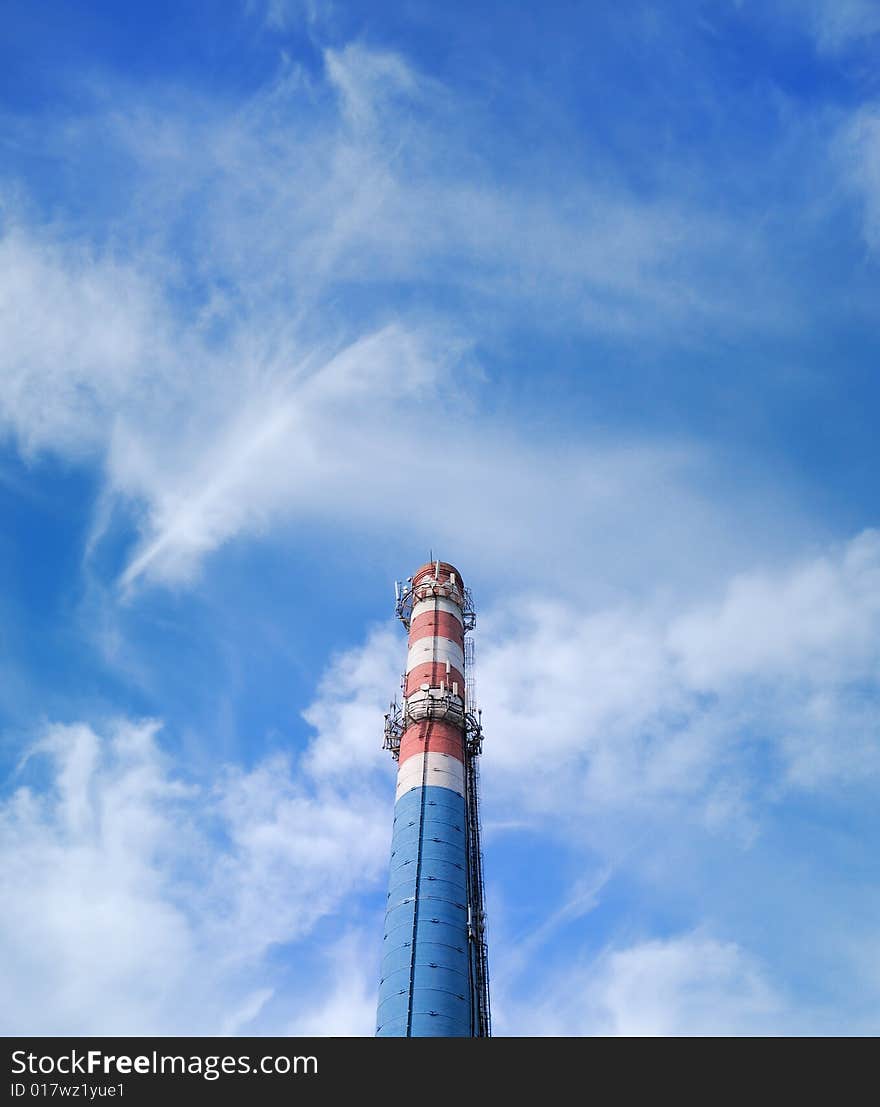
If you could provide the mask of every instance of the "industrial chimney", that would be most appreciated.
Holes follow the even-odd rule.
[[[401,705],[393,703],[385,721],[385,747],[399,761],[376,1034],[385,1037],[487,1037],[491,1033],[477,767],[482,741],[480,714],[474,706],[472,631],[476,621],[471,597],[454,565],[437,560],[427,563],[405,582],[396,584],[396,613],[410,634]]]

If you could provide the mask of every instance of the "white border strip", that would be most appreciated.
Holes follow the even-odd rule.
[[[450,754],[430,751],[426,754],[416,754],[408,758],[399,768],[395,801],[411,789],[426,786],[446,787],[464,797],[464,767],[461,761]],[[425,760],[427,756],[427,771],[425,771]]]
[[[424,613],[436,610],[445,612],[454,616],[463,624],[463,618],[460,606],[452,601],[445,598],[438,598],[418,601],[414,605],[411,614],[411,622]]]
[[[464,670],[464,657],[462,648],[450,639],[443,637],[424,637],[416,640],[409,648],[407,660],[407,674],[418,665],[434,662],[442,664],[448,662],[462,674]]]

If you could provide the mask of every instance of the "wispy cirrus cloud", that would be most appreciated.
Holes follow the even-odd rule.
[[[799,14],[805,14],[820,50],[829,53],[838,53],[858,42],[880,34],[880,12],[872,0],[808,0],[805,4],[796,5]],[[796,6],[791,5],[789,11]]]
[[[153,277],[91,259],[86,273],[63,257],[63,248],[13,231],[4,243],[10,284],[23,274],[7,301],[9,328],[0,410],[26,451],[47,450],[100,462],[107,480],[101,527],[113,523],[106,505],[118,497],[138,507],[141,537],[120,577],[126,589],[142,578],[170,581],[190,579],[206,555],[233,537],[262,533],[276,522],[305,521],[331,526],[340,517],[376,532],[394,521],[412,483],[428,485],[441,473],[450,488],[467,488],[472,509],[510,549],[531,547],[536,535],[566,535],[571,549],[589,533],[595,550],[611,541],[617,551],[604,564],[632,556],[631,527],[644,527],[645,513],[658,515],[655,560],[674,572],[680,543],[694,526],[718,535],[720,547],[736,550],[742,519],[725,534],[724,512],[700,487],[706,460],[700,447],[685,443],[601,443],[561,448],[554,439],[524,442],[478,414],[475,404],[481,381],[468,361],[466,340],[437,321],[392,323],[346,343],[328,338],[316,343],[243,330],[219,349],[174,320]],[[463,540],[453,516],[438,515],[429,498],[409,498],[408,516],[415,541]],[[449,434],[442,440],[424,436],[423,425],[429,411],[433,420],[447,413]],[[463,554],[485,561],[492,548],[464,535]],[[51,309],[38,290],[53,287]],[[558,491],[546,495],[548,476]],[[81,332],[68,346],[64,335]]]
[[[862,229],[865,242],[872,252],[876,252],[880,246],[880,108],[872,103],[859,108],[841,126],[835,145],[835,153],[844,187],[849,195],[854,195],[860,204],[862,215]]]
[[[382,527],[403,490],[403,457],[410,482],[441,468],[452,483],[468,482],[473,503],[517,544],[516,513],[504,503],[503,486],[560,483],[559,501],[526,493],[529,535],[566,524],[562,504],[577,500],[584,531],[609,532],[602,519],[614,501],[670,506],[658,535],[717,513],[686,475],[704,462],[687,441],[581,446],[561,460],[555,442],[520,442],[480,414],[486,393],[474,347],[482,329],[524,310],[594,332],[640,334],[679,318],[685,334],[705,324],[775,326],[787,314],[781,289],[768,315],[765,296],[729,296],[741,266],[764,274],[762,241],[715,214],[680,204],[672,190],[646,197],[611,189],[594,173],[571,172],[550,191],[530,179],[504,176],[472,152],[461,103],[398,56],[356,43],[325,52],[320,76],[290,66],[274,84],[228,111],[193,98],[152,104],[130,92],[55,137],[55,153],[74,138],[85,156],[98,140],[118,152],[119,170],[107,188],[96,241],[89,242],[88,220],[42,229],[31,219],[9,217],[2,247],[5,342],[0,415],[24,449],[91,457],[104,467],[108,496],[134,504],[142,535],[121,575],[125,588],[142,579],[177,581],[191,578],[207,554],[235,536],[262,533],[276,522],[344,516]],[[443,522],[418,500],[410,508],[412,526],[428,540],[445,538]],[[427,411],[448,413],[452,439],[441,448],[420,431]],[[403,282],[415,291],[408,307],[388,311],[386,293]]]
[[[335,6],[331,0],[242,0],[246,14],[258,17],[268,31],[282,32],[301,23],[312,24],[324,17],[332,15]]]

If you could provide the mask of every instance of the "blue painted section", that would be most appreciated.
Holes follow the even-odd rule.
[[[430,786],[411,790],[399,798],[395,812],[378,1011],[377,1036],[448,1037],[472,1037],[467,921],[467,879],[464,799],[450,789]]]

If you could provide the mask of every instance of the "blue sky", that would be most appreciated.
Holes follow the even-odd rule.
[[[880,8],[866,0],[715,0],[678,7],[650,3],[374,4],[244,0],[239,3],[5,5],[0,60],[0,610],[3,916],[0,926],[8,1033],[372,1033],[395,768],[380,748],[382,714],[398,686],[406,639],[391,617],[391,584],[435,551],[460,567],[478,602],[477,681],[487,735],[482,768],[495,1027],[499,1034],[877,1033],[880,1008],[878,826],[880,655],[876,309],[880,234]]]

